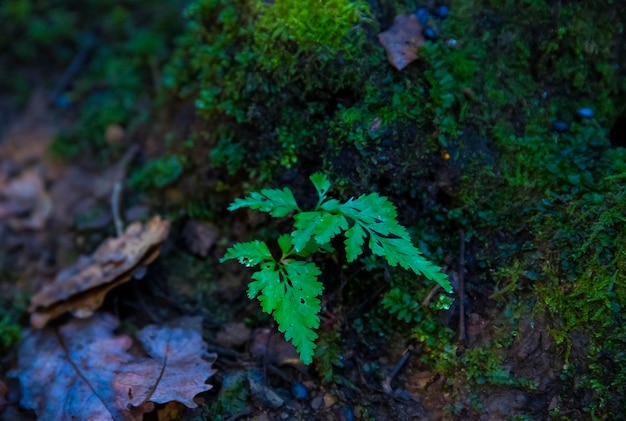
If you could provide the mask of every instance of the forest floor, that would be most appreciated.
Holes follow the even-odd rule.
[[[581,3],[527,1],[523,9],[512,3],[458,0],[450,7],[432,1],[420,6],[389,2],[328,1],[350,7],[325,10],[319,17],[317,3],[277,11],[268,2],[194,1],[170,1],[160,10],[138,1],[111,8],[108,2],[93,0],[95,9],[76,10],[61,0],[50,14],[45,1],[14,1],[0,15],[13,17],[7,36],[0,35],[0,48],[14,42],[15,50],[0,59],[0,87],[12,90],[0,93],[0,419],[251,420],[557,420],[623,419],[626,370],[625,278],[626,151],[624,147],[624,34],[615,21],[624,5],[600,8]],[[322,268],[318,337],[313,363],[308,366],[249,289],[254,269],[222,258],[236,242],[276,238],[291,221],[288,214],[276,219],[252,210],[228,212],[228,203],[257,189],[289,187],[304,210],[315,203],[309,177],[320,170],[333,181],[332,195],[342,200],[377,193],[395,203],[398,219],[424,256],[442,267],[454,290],[448,294],[431,278],[406,271],[368,251],[356,261],[337,251],[302,258]],[[398,21],[406,23],[395,35],[419,38],[413,64],[401,71],[379,43],[379,35]],[[344,32],[318,46],[314,27],[300,24],[303,14],[335,23],[344,18]],[[420,9],[435,36],[416,25]],[[603,25],[589,25],[588,12],[597,13]],[[275,12],[289,16],[281,21],[265,18]],[[406,45],[395,52],[403,59]],[[81,22],[99,22],[84,29]]]
[[[420,362],[420,344],[395,332],[390,336],[354,327],[354,316],[342,313],[341,307],[322,313],[322,330],[341,332],[341,367],[336,367],[331,382],[321,382],[320,370],[313,371],[299,361],[295,348],[285,340],[268,319],[259,319],[260,307],[244,297],[250,273],[233,263],[216,269],[214,264],[225,252],[223,237],[241,237],[244,226],[227,226],[191,220],[170,229],[169,236],[154,241],[162,249],[161,256],[137,276],[129,276],[123,285],[111,290],[92,320],[104,314],[113,315],[122,326],[120,334],[129,334],[148,324],[166,326],[181,317],[201,317],[204,350],[199,349],[197,357],[208,359],[216,373],[206,381],[214,388],[196,396],[193,388],[187,392],[201,407],[185,411],[180,403],[160,404],[149,419],[194,419],[225,414],[223,419],[273,420],[278,419],[351,419],[435,420],[458,419],[453,413],[474,405],[475,409],[461,419],[504,419],[518,412],[546,412],[554,402],[558,380],[550,355],[555,348],[536,320],[532,329],[529,320],[523,323],[506,368],[526,378],[539,380],[543,393],[533,393],[514,386],[468,390],[464,383],[449,379]],[[36,90],[25,109],[11,120],[0,143],[2,174],[0,192],[3,198],[0,221],[4,275],[0,288],[7,313],[20,315],[16,320],[26,329],[28,298],[52,284],[56,296],[46,303],[67,300],[67,284],[58,284],[58,272],[71,266],[82,295],[100,296],[99,288],[118,281],[97,272],[102,279],[94,284],[91,271],[77,276],[75,262],[81,253],[98,262],[94,246],[116,236],[116,222],[144,220],[157,214],[147,205],[123,206],[127,202],[137,202],[115,187],[124,181],[127,166],[133,155],[126,154],[108,169],[89,161],[62,162],[49,156],[50,145],[60,130],[73,124],[48,107],[46,91]],[[40,350],[40,338],[12,347],[2,360],[1,389],[2,420],[36,418],[18,404],[21,399],[51,387],[61,389],[49,394],[61,400],[50,409],[84,417],[89,406],[103,403],[63,401],[85,392],[74,371],[81,368],[59,365],[54,371],[11,371],[19,360],[20,367],[44,364],[65,357]],[[489,338],[495,328],[488,319],[476,312],[469,312],[466,324],[467,339],[462,342],[470,347]],[[133,248],[117,244],[115,252],[133,261],[124,269],[130,273],[143,265]],[[72,321],[67,315],[51,323],[44,331],[58,331],[71,325]],[[83,331],[73,331],[67,335],[82,335],[85,341],[98,340]],[[68,359],[77,358],[68,344],[61,352]],[[109,357],[95,352],[87,358],[106,361]],[[23,390],[24,384],[40,383],[33,391]],[[152,374],[144,374],[147,389],[154,380]],[[68,376],[72,380],[56,383],[57,376]],[[108,395],[94,386],[90,393]],[[23,330],[22,336],[29,338],[33,331]],[[84,362],[86,372],[96,363]],[[108,340],[112,330],[105,331],[102,336]],[[206,273],[198,273],[198,266],[207,268]],[[30,313],[42,308],[31,304]],[[44,309],[41,317],[53,319]],[[350,311],[362,315],[362,308]],[[480,399],[480,407],[471,402]]]

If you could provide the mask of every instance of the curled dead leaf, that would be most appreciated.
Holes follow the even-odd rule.
[[[402,70],[412,62],[417,59],[419,50],[426,42],[422,33],[423,28],[417,16],[413,14],[410,15],[399,15],[394,19],[394,23],[387,31],[383,32],[378,35],[379,41],[385,50],[389,63],[397,69]]]
[[[154,260],[159,255],[161,243],[167,238],[170,222],[159,217],[155,217],[145,224],[138,222],[129,225],[121,237],[108,239],[102,243],[93,255],[87,257],[83,256],[72,266],[60,272],[52,283],[46,285],[33,296],[29,309],[31,316],[31,325],[36,328],[41,328],[51,320],[67,312],[71,312],[75,316],[81,318],[89,317],[100,307],[106,295],[110,290],[131,279],[135,271],[139,271]]]

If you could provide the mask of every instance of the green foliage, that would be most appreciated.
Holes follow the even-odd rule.
[[[329,0],[322,3],[315,0],[304,0],[296,3],[292,0],[277,0],[269,7],[263,9],[263,14],[259,21],[259,27],[268,29],[273,28],[275,32],[265,31],[257,31],[255,40],[258,46],[272,45],[278,42],[295,44],[297,51],[296,55],[305,52],[326,48],[331,51],[336,51],[349,54],[351,47],[345,41],[345,37],[352,28],[368,11],[367,3],[361,1],[339,0]],[[281,65],[274,54],[266,50],[260,50],[266,53],[261,56],[269,66],[275,68]]]
[[[245,372],[241,371],[234,374],[228,373],[224,376],[224,380],[216,401],[205,410],[203,419],[215,421],[219,421],[233,417],[237,417],[243,412],[247,402],[249,393],[246,379]]]
[[[511,376],[510,372],[502,367],[503,360],[496,350],[491,344],[488,343],[483,346],[466,350],[463,355],[462,360],[465,374],[468,380],[478,385],[489,384],[493,384],[510,385],[526,387],[532,389],[536,389],[536,385],[524,378],[518,378]]]
[[[165,187],[177,181],[184,169],[185,162],[183,158],[173,155],[166,155],[149,161],[143,166],[131,174],[129,181],[130,185],[134,188],[145,189],[153,188],[157,189]]]
[[[16,344],[21,337],[21,327],[13,321],[11,320],[9,316],[5,315],[0,318],[0,349],[7,349],[11,347]]]
[[[50,147],[50,153],[53,158],[61,160],[68,161],[78,156],[80,152],[80,144],[74,137],[67,134],[60,134],[55,137]]]
[[[334,367],[343,367],[341,341],[341,335],[337,324],[336,327],[329,331],[320,334],[316,344],[314,365],[317,372],[321,377],[323,383],[330,383],[335,379],[334,372]]]
[[[460,0],[449,23],[455,32],[460,18],[463,23],[463,50],[479,64],[472,90],[476,100],[465,118],[474,122],[486,142],[484,150],[493,160],[480,159],[470,167],[465,167],[461,190],[463,204],[452,213],[472,228],[472,235],[499,239],[484,245],[485,249],[499,248],[492,263],[498,284],[492,298],[501,322],[495,322],[496,337],[490,346],[508,348],[513,340],[506,332],[515,331],[519,314],[547,315],[547,326],[574,376],[562,377],[566,384],[559,403],[563,411],[579,410],[591,413],[598,419],[626,414],[619,402],[622,389],[612,387],[626,381],[624,371],[610,361],[621,361],[624,339],[622,309],[626,298],[623,267],[624,232],[622,228],[624,217],[624,150],[609,148],[607,125],[624,111],[624,83],[610,67],[624,60],[611,49],[623,27],[616,15],[620,9],[608,1],[553,4],[535,1],[520,3],[498,0],[482,3]],[[476,366],[470,378],[501,381],[498,361],[505,354],[481,355],[489,350],[468,354],[464,363]],[[564,120],[571,126],[569,132],[556,134],[549,125],[552,119]],[[593,107],[596,118],[588,120],[575,119],[576,110],[584,106]],[[597,26],[586,25],[595,14],[602,15]],[[474,151],[462,151],[466,159]],[[588,349],[580,346],[581,341],[589,344]]]
[[[430,68],[424,73],[425,79],[428,84],[430,100],[425,103],[425,111],[429,113],[436,128],[438,142],[441,147],[448,147],[449,143],[459,137],[462,133],[460,127],[465,110],[457,111],[454,106],[461,103],[464,109],[468,102],[461,101],[458,97],[464,84],[473,78],[476,67],[475,61],[464,56],[465,53],[455,50],[450,50],[440,43],[427,43],[422,52],[422,56],[431,64]]]
[[[368,8],[364,1],[330,0],[326,2],[285,0],[270,3],[254,0],[198,0],[191,3],[184,12],[188,22],[186,33],[178,40],[179,47],[171,59],[165,72],[165,83],[173,95],[194,98],[200,114],[206,122],[212,148],[211,159],[215,165],[225,166],[231,174],[244,169],[263,179],[269,179],[277,169],[293,167],[304,145],[315,148],[324,132],[325,111],[336,105],[335,95],[340,91],[358,90],[366,70],[357,65],[363,54],[364,36],[360,26],[367,21]]]
[[[169,55],[171,41],[180,30],[180,2],[173,0],[162,1],[157,9],[147,0],[124,0],[117,2],[97,0],[86,0],[78,7],[71,0],[8,0],[0,4],[0,19],[4,24],[0,40],[0,88],[14,94],[21,102],[27,99],[33,86],[45,85],[52,91],[60,89],[51,100],[54,106],[64,109],[69,108],[78,115],[78,125],[53,144],[53,153],[58,157],[70,158],[80,152],[88,151],[104,161],[115,155],[108,150],[112,147],[105,140],[106,128],[113,124],[132,129],[147,119],[156,96],[159,83],[160,68]],[[80,57],[84,58],[80,66],[76,60]],[[74,74],[66,73],[72,67]],[[11,72],[18,67],[20,72]]]
[[[444,324],[442,310],[447,310],[454,300],[449,294],[440,292],[433,292],[432,284],[422,283],[416,283],[414,278],[409,273],[403,272],[398,273],[394,270],[391,274],[391,288],[384,294],[381,305],[369,317],[368,326],[379,334],[392,335],[398,334],[403,336],[412,338],[418,344],[421,362],[439,372],[452,376],[461,369],[457,355],[457,347],[454,342],[455,332]],[[429,297],[423,302],[418,301],[418,297]]]
[[[26,297],[22,295],[19,295],[9,300],[4,298],[0,299],[0,352],[4,354],[20,340],[22,333],[22,329],[20,325],[20,319],[25,313],[28,305],[28,301]]]
[[[350,199],[344,203],[326,197],[331,184],[324,175],[317,173],[310,177],[318,193],[318,203],[312,211],[301,211],[289,189],[267,189],[252,193],[244,199],[237,199],[228,209],[233,210],[246,207],[267,212],[276,217],[283,217],[294,211],[294,229],[290,235],[283,235],[277,239],[281,254],[279,259],[274,258],[265,242],[257,241],[236,244],[228,250],[222,260],[234,259],[249,267],[260,265],[260,270],[252,275],[253,282],[249,283],[248,294],[250,300],[258,295],[264,311],[273,315],[281,332],[295,345],[306,365],[312,361],[317,335],[313,330],[319,326],[320,301],[317,297],[322,294],[323,286],[317,279],[321,272],[314,262],[294,259],[308,256],[315,252],[332,249],[329,244],[337,234],[345,233],[345,245],[347,261],[351,262],[363,253],[363,246],[367,237],[369,250],[375,255],[384,257],[390,266],[401,266],[438,283],[447,291],[451,291],[451,285],[439,268],[423,257],[418,249],[413,246],[406,229],[398,223],[395,206],[386,198],[374,193]]]
[[[385,294],[382,304],[391,314],[395,314],[398,320],[402,320],[408,323],[415,322],[419,322],[423,316],[418,302],[408,293],[404,293],[398,288],[393,288]]]

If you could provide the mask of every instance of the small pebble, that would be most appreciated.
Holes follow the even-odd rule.
[[[447,6],[443,5],[440,6],[435,9],[435,10],[433,14],[442,19],[444,19],[448,17],[449,13],[449,9]]]
[[[337,401],[337,398],[329,393],[326,393],[323,398],[324,406],[325,408],[329,408],[333,406]]]
[[[318,396],[311,401],[311,408],[315,410],[317,410],[322,406],[323,402],[323,396]]]
[[[354,421],[354,415],[352,410],[350,409],[352,408],[346,407],[345,406],[341,408],[340,413],[342,417],[342,420],[349,421]]]
[[[300,383],[298,382],[294,382],[292,386],[291,392],[295,399],[299,400],[303,400],[307,398],[308,396],[308,391],[306,387]]]
[[[594,117],[594,110],[588,107],[584,107],[577,110],[577,115],[582,119],[590,119]]]
[[[427,27],[423,29],[423,36],[428,40],[434,41],[437,37],[435,30],[429,27]]]
[[[57,96],[54,98],[54,105],[58,108],[64,110],[70,107],[71,103],[71,101],[70,97],[66,94],[62,94]]]
[[[424,25],[428,22],[430,15],[427,9],[422,7],[417,10],[416,15],[418,17],[420,24]]]
[[[124,129],[119,125],[111,124],[107,126],[104,136],[106,142],[110,145],[118,145],[122,143],[126,134]]]
[[[553,122],[552,120],[552,126],[553,130],[560,133],[567,132],[569,128],[569,126],[566,122],[558,120],[554,120]]]
[[[446,45],[450,48],[455,48],[457,46],[458,42],[456,39],[451,38],[446,41]]]

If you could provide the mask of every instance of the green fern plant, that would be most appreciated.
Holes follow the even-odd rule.
[[[327,177],[320,173],[315,173],[310,178],[317,191],[320,200],[312,211],[303,211],[298,205],[290,189],[265,189],[235,200],[229,207],[231,211],[245,207],[269,213],[273,217],[284,217],[293,213],[295,229],[289,234],[282,235],[277,240],[282,255],[277,259],[273,256],[265,242],[259,240],[236,244],[228,249],[221,261],[235,259],[248,267],[259,266],[259,270],[252,275],[253,282],[248,286],[248,297],[252,299],[258,296],[263,310],[274,317],[281,332],[294,344],[304,364],[310,364],[316,347],[315,341],[318,337],[314,330],[319,327],[320,296],[324,286],[317,280],[321,272],[315,263],[303,259],[318,251],[333,251],[331,240],[337,235],[343,233],[347,262],[353,262],[362,253],[366,240],[371,253],[385,258],[389,265],[403,267],[438,283],[449,293],[453,288],[440,268],[425,258],[412,243],[406,229],[397,222],[396,208],[386,197],[373,193],[350,199],[344,203],[326,196],[331,184]]]

